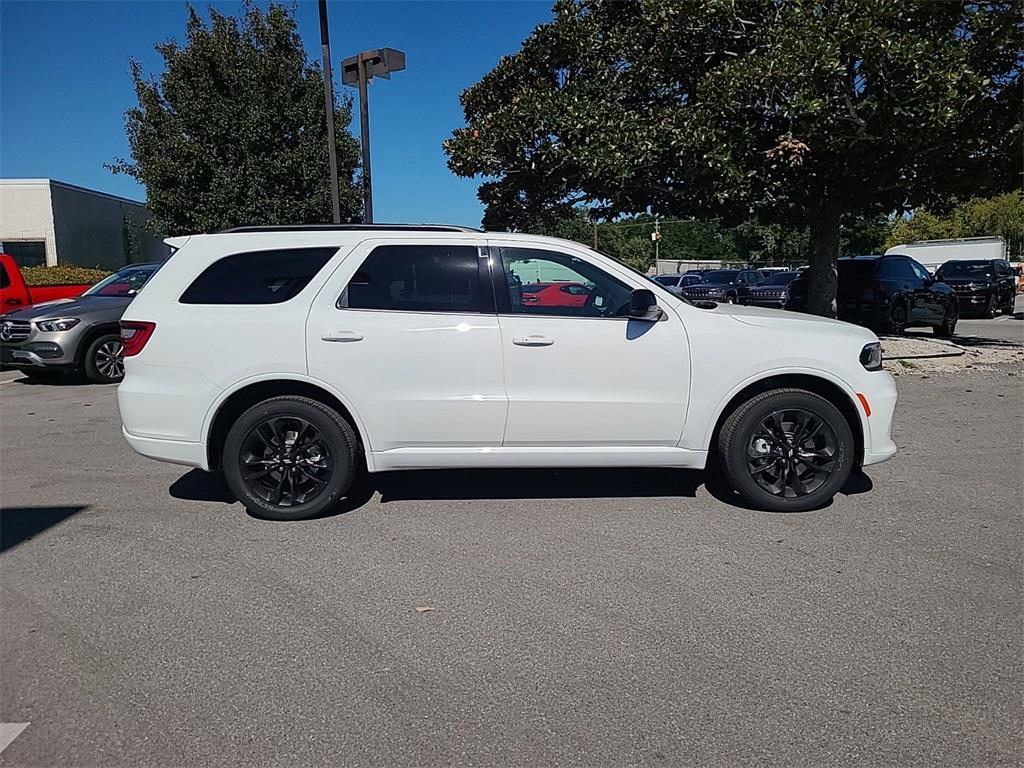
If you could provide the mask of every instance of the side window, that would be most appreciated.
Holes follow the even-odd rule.
[[[180,304],[270,304],[281,303],[294,297],[301,291],[338,250],[333,247],[319,248],[302,248],[246,252],[229,255],[208,266],[181,295]]]
[[[924,267],[915,262],[905,262],[907,263],[917,279],[924,281],[931,279],[930,275]]]
[[[353,276],[338,302],[338,308],[385,310],[412,312],[449,312],[476,313],[481,311],[481,295],[479,277],[479,252],[476,246],[420,245],[391,245],[377,247],[369,254]]]
[[[1009,263],[1002,261],[995,262],[996,272],[997,277],[1006,277],[1010,275]]]
[[[537,249],[517,248],[501,248],[501,255],[506,284],[513,313],[575,317],[614,317],[628,315],[631,288],[585,260],[563,253]],[[577,285],[576,300],[569,302],[546,300],[546,294],[530,290],[531,286],[554,282],[571,282]],[[527,303],[523,301],[523,293],[537,295],[541,300]]]
[[[763,281],[763,276],[759,272],[755,271],[747,271],[742,274],[745,276],[745,282],[749,285],[756,285]]]
[[[10,286],[11,282],[5,266],[0,263],[0,288],[6,288]]]

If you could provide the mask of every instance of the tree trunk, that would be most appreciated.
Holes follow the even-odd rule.
[[[837,271],[836,261],[839,255],[840,207],[832,202],[826,201],[811,211],[810,226],[811,245],[812,251],[807,276],[807,301],[806,308],[809,313],[827,317],[836,317]]]

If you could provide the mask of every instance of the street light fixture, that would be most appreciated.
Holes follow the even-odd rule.
[[[360,104],[360,132],[362,151],[362,174],[364,198],[364,223],[373,223],[368,104],[367,83],[375,76],[390,79],[390,73],[406,69],[406,57],[404,52],[389,47],[365,51],[342,62],[342,83],[347,86],[358,87]]]

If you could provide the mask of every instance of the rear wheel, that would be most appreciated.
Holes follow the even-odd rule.
[[[86,350],[84,357],[84,371],[87,379],[94,383],[104,384],[120,382],[124,376],[123,346],[120,334],[105,334],[92,341]]]
[[[225,441],[222,463],[225,478],[231,490],[255,516],[273,520],[296,520],[316,516],[329,510],[347,493],[356,474],[357,440],[352,428],[337,412],[317,401],[299,396],[284,396],[269,399],[250,408],[232,426]]]
[[[809,391],[788,388],[771,390],[756,396],[740,406],[727,418],[719,433],[718,452],[724,474],[733,488],[755,506],[771,511],[794,512],[817,508],[831,499],[847,480],[854,464],[854,441],[851,429],[845,418],[831,402]]]
[[[906,303],[902,301],[898,301],[891,306],[888,324],[888,331],[895,335],[901,335],[905,330],[908,320],[908,309]]]

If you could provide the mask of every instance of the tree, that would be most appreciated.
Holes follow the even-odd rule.
[[[897,222],[886,242],[886,247],[918,240],[989,236],[1000,236],[1007,241],[1010,256],[1019,259],[1024,258],[1024,194],[1019,190],[991,198],[975,198],[961,204],[945,215],[936,214],[924,209],[917,209],[911,217]]]
[[[848,215],[871,217],[920,205],[945,206],[951,198],[1003,191],[1019,186],[1022,69],[1018,52],[1022,26],[1017,2],[933,2],[929,0],[790,0],[558,0],[552,22],[540,25],[516,52],[461,95],[466,122],[444,145],[453,173],[481,177],[486,226],[522,228],[538,218],[559,216],[582,202],[596,207],[604,217],[646,210],[668,217],[713,216],[734,224],[751,218],[809,229],[812,256],[808,273],[811,311],[833,315],[841,220]]]
[[[133,60],[130,67],[139,104],[126,112],[126,130],[133,160],[120,160],[109,166],[114,172],[130,175],[146,186],[153,229],[171,235],[215,230],[243,224],[299,224],[331,221],[331,204],[322,74],[318,66],[307,61],[291,10],[271,2],[266,13],[246,3],[242,19],[225,16],[211,8],[208,26],[189,5],[184,47],[172,40],[156,46],[166,65],[160,78],[145,78],[140,64]],[[351,118],[350,100],[344,99],[335,111],[342,217],[357,218],[361,212],[360,190],[353,184],[359,157],[358,144],[346,128]]]

